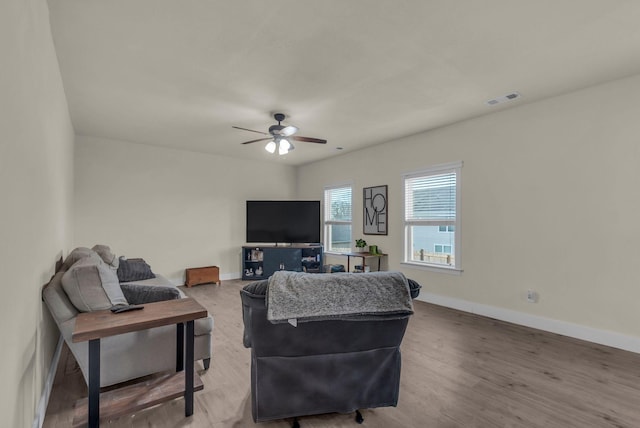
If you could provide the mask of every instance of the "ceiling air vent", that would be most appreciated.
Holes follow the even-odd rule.
[[[520,94],[516,92],[513,92],[508,94],[486,101],[486,105],[492,106],[509,101],[515,100],[516,99],[520,97]]]

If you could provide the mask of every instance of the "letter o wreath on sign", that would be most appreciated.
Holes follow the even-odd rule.
[[[387,235],[388,213],[387,184],[382,186],[368,187],[363,189],[363,233],[370,235]]]

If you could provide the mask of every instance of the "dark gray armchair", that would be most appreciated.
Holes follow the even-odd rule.
[[[401,364],[400,346],[410,314],[370,314],[298,323],[296,328],[288,323],[273,323],[267,319],[267,281],[258,281],[245,286],[241,293],[244,327],[244,346],[251,349],[251,385],[252,415],[255,422],[334,412],[345,413],[356,412],[356,420],[362,423],[361,409],[389,406],[396,406],[398,401]],[[420,285],[409,279],[408,285],[412,299],[419,294]],[[324,274],[329,275],[365,275],[370,274]],[[293,426],[299,426],[295,418]]]

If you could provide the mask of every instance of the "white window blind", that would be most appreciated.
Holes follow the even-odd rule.
[[[462,162],[436,166],[422,171],[403,175],[404,188],[405,263],[430,267],[460,270],[460,226],[459,205],[460,173],[462,166]]]
[[[325,217],[326,221],[347,222],[352,222],[352,190],[350,186],[349,187],[327,188],[325,191]]]
[[[456,172],[449,172],[440,174],[423,176],[407,177],[405,181],[405,219],[408,223],[421,224],[454,225],[456,217]]]

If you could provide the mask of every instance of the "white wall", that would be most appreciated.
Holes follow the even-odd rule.
[[[389,253],[389,268],[400,270],[423,285],[423,298],[453,304],[470,310],[479,307],[514,320],[557,320],[564,327],[588,328],[595,332],[619,334],[636,341],[634,346],[640,351],[639,275],[635,268],[640,256],[640,75],[535,103],[524,105],[302,167],[299,172],[300,187],[320,199],[324,185],[354,181],[354,239],[362,236],[362,187],[389,184],[389,236],[365,236],[368,242]],[[402,200],[402,173],[459,160],[464,161],[462,172],[462,260],[464,272],[459,276],[424,271],[401,265],[403,251]],[[525,293],[529,287],[537,291],[541,299],[535,304],[525,302]]]
[[[9,0],[0,2],[0,50],[2,57],[0,76],[0,184],[0,271],[2,294],[0,301],[0,321],[2,325],[2,348],[0,362],[0,413],[3,427],[23,427],[31,425],[49,370],[59,333],[41,298],[41,288],[53,274],[56,259],[68,252],[72,239],[71,235],[73,175],[73,132],[50,31],[47,3],[43,0]]]
[[[76,176],[75,197],[75,246],[92,246],[98,243],[109,244],[116,254],[131,257],[143,257],[155,271],[168,277],[176,283],[183,283],[185,267],[218,265],[223,278],[239,277],[241,271],[240,260],[240,248],[245,242],[245,200],[250,199],[289,199],[295,196],[295,169],[288,166],[196,153],[78,135],[75,157]]]

